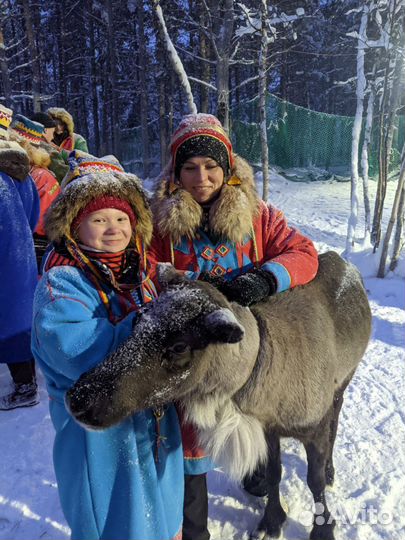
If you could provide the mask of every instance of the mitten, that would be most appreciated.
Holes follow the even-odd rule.
[[[269,272],[259,269],[254,269],[253,271],[239,276],[232,281],[225,281],[218,286],[219,290],[226,296],[228,300],[237,302],[241,305],[246,306],[256,303],[270,295],[274,294],[277,289],[277,285],[275,277]]]

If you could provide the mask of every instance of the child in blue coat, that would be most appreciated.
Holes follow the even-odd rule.
[[[32,351],[45,376],[50,399],[50,413],[56,432],[54,447],[54,464],[62,508],[75,540],[169,540],[181,538],[183,491],[183,463],[180,432],[176,412],[172,405],[167,407],[162,418],[152,410],[145,410],[104,431],[88,431],[76,422],[64,406],[64,394],[82,374],[95,366],[111,353],[129,336],[140,309],[145,302],[153,301],[156,292],[146,274],[144,251],[151,238],[152,224],[148,202],[137,178],[125,172],[113,157],[100,159],[77,151],[70,154],[71,171],[62,183],[62,192],[47,211],[46,230],[53,246],[44,263],[44,274],[35,293],[32,335]]]

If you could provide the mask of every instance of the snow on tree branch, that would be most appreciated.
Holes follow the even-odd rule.
[[[191,113],[197,113],[197,108],[193,96],[189,81],[180,58],[168,33],[161,7],[158,0],[153,0],[153,7],[158,19],[162,35],[174,70],[177,74],[179,76],[180,82],[186,94],[190,114]]]

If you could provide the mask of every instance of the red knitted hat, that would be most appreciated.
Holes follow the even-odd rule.
[[[114,208],[120,210],[128,215],[131,223],[132,227],[134,227],[136,223],[136,218],[134,213],[129,203],[122,199],[112,196],[108,196],[106,195],[95,198],[82,209],[80,211],[73,221],[71,228],[72,231],[78,228],[83,219],[91,213],[101,209],[110,208]]]

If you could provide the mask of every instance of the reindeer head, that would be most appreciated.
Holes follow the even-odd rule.
[[[202,391],[208,393],[213,392],[216,384],[215,363],[225,347],[237,347],[244,335],[244,329],[233,314],[230,305],[222,294],[209,284],[189,280],[177,272],[169,265],[159,265],[159,277],[163,290],[158,299],[143,312],[135,326],[132,335],[112,354],[94,369],[82,375],[66,395],[66,405],[78,422],[94,429],[103,429],[115,424],[137,411],[167,403],[179,399],[198,387]]]

